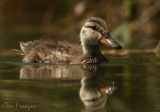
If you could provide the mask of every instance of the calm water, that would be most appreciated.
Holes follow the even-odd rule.
[[[58,65],[36,64],[26,64],[21,62],[22,57],[13,54],[9,55],[1,52],[0,61],[0,111],[7,112],[27,112],[25,111],[41,112],[105,112],[160,112],[160,59],[156,58],[154,54],[145,54],[137,56],[127,57],[109,57],[110,63],[101,65]]]

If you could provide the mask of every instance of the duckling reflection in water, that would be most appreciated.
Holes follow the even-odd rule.
[[[48,66],[50,65],[42,66],[37,66],[25,65],[27,66],[23,66],[20,71],[20,79],[37,79],[35,80],[40,79],[40,80],[47,79],[59,79],[57,78],[66,79],[72,79],[70,80],[81,79],[82,77],[83,72],[81,68],[82,67],[76,66],[58,65]]]
[[[108,96],[112,94],[114,90],[114,83],[113,86],[109,87],[100,87],[99,85],[100,81],[99,83],[99,78],[103,76],[104,74],[104,70],[105,70],[104,68],[100,68],[96,69],[91,66],[86,66],[88,67],[86,68],[91,67],[93,68],[88,69],[85,70],[87,70],[85,75],[82,79],[81,82],[81,86],[79,94],[80,94],[80,97],[82,101],[86,107],[86,109],[93,110],[98,110],[103,108],[104,107]]]
[[[21,70],[20,71],[20,79],[55,79],[59,78],[63,79],[74,80],[81,79],[81,87],[79,93],[79,95],[82,101],[86,107],[87,109],[96,110],[102,109],[104,107],[108,96],[112,94],[114,90],[114,84],[110,86],[109,86],[105,84],[105,87],[100,87],[100,78],[102,78],[105,74],[106,67],[101,67],[100,65],[94,64],[84,64],[86,65],[76,66],[59,65],[49,66],[30,66],[32,65],[23,66]],[[53,82],[53,85],[49,85],[45,86],[48,88],[50,87],[52,88],[54,84]],[[72,87],[76,86],[75,82],[74,84],[71,84]],[[67,84],[70,88],[70,84],[66,83],[65,86],[66,87]],[[59,87],[60,87],[65,84],[60,84]],[[38,86],[43,86],[39,84]]]
[[[90,63],[97,63],[108,62],[107,58],[101,54],[100,47],[102,45],[104,45],[112,47],[117,49],[121,49],[121,46],[113,39],[108,31],[105,21],[99,18],[91,17],[86,21],[82,27],[80,32],[80,36],[81,46],[73,44],[68,43],[70,42],[65,41],[57,42],[59,41],[48,40],[44,40],[42,39],[33,41],[25,42],[27,43],[22,42],[21,41],[20,46],[22,50],[20,53],[23,55],[24,55],[23,61],[29,63],[37,63],[35,62],[41,63],[45,63],[64,64],[71,64]],[[82,49],[81,47],[82,45]]]

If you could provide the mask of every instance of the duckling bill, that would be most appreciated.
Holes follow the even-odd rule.
[[[81,46],[80,45],[72,44],[66,41],[55,41],[50,39],[46,40],[41,39],[39,40],[30,41],[25,43],[24,42],[20,42],[20,46],[24,56],[23,61],[27,63],[44,63],[63,64],[73,64],[92,63],[97,63],[108,62],[108,59],[104,56],[101,54],[100,47],[102,45],[108,46],[112,47],[116,49],[120,49],[122,48],[111,36],[108,31],[106,24],[104,20],[99,18],[92,17],[87,20],[86,21],[82,27],[80,32],[80,36]]]

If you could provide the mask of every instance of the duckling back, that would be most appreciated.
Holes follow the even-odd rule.
[[[74,58],[75,57],[82,54],[82,51],[80,46],[78,45],[72,44],[66,41],[62,41],[60,42],[51,40],[51,39],[46,40],[40,39],[41,40],[37,40],[26,42],[27,43],[21,42],[20,41],[20,46],[24,54],[24,56],[23,61],[29,63],[33,63],[37,62],[42,63],[46,63],[63,64],[69,64]]]

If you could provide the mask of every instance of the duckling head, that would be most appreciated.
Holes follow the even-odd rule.
[[[116,49],[121,49],[122,47],[113,39],[108,31],[107,26],[104,20],[99,18],[92,17],[87,20],[86,21],[83,26],[80,32],[80,39],[84,54],[87,54],[100,53],[100,51],[99,46],[102,45],[108,46],[112,47]]]

